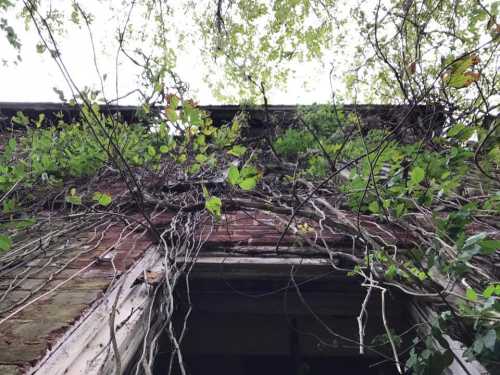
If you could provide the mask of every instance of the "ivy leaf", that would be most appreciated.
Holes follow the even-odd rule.
[[[247,149],[245,146],[239,145],[235,145],[229,152],[228,150],[228,154],[238,157],[242,157],[245,153]]]
[[[154,157],[156,155],[156,151],[153,146],[149,146],[147,147],[147,151],[149,155],[149,156]]]
[[[466,292],[466,295],[467,299],[473,302],[477,301],[477,294],[474,289],[470,288],[468,288]]]
[[[208,211],[218,219],[220,219],[221,215],[222,202],[220,198],[213,196],[212,197],[211,197],[205,202],[205,206]]]
[[[467,239],[464,244],[463,247],[466,248],[470,247],[476,244],[480,241],[486,238],[487,234],[483,232],[476,234],[468,238]]]
[[[238,168],[235,166],[231,166],[228,171],[228,180],[231,185],[237,185],[240,180],[240,174]]]
[[[201,163],[205,163],[207,161],[208,157],[206,155],[202,154],[197,154],[195,158],[197,162]]]
[[[447,131],[447,135],[448,137],[456,139],[463,142],[469,140],[470,138],[476,130],[476,128],[474,127],[468,127],[461,123],[457,123]]]
[[[0,233],[0,251],[5,251],[9,250],[12,246],[12,242],[11,238],[5,235],[1,235]]]
[[[397,267],[394,265],[390,265],[386,271],[385,273],[385,277],[390,280],[394,279],[397,275]]]
[[[161,145],[159,150],[160,150],[161,153],[164,154],[169,152],[169,147],[166,145]]]
[[[194,163],[196,164],[192,164],[188,169],[188,172],[191,174],[195,174],[199,172],[201,168],[201,165],[198,163]]]
[[[95,192],[93,196],[93,200],[97,202],[98,204],[103,206],[107,206],[112,203],[112,197],[109,195],[108,194],[99,192]]]
[[[453,353],[448,349],[442,353],[434,352],[429,360],[429,368],[431,374],[442,374],[445,369],[449,367],[452,363],[454,359]]]
[[[481,254],[486,255],[490,255],[494,253],[499,250],[500,250],[500,240],[483,240],[479,242],[479,244],[481,248]]]
[[[71,188],[68,195],[65,197],[65,201],[74,205],[81,205],[82,203],[81,196],[77,195],[76,192],[76,188]]]
[[[258,173],[257,169],[255,167],[251,166],[246,166],[242,168],[240,174],[241,178],[244,179],[250,177],[256,176]]]
[[[248,177],[250,178],[246,178],[239,182],[239,187],[246,191],[250,191],[254,189],[256,187],[257,179],[256,177]]]
[[[74,205],[81,205],[82,203],[81,197],[77,195],[68,195],[70,196],[66,196],[65,200],[67,200],[65,201]]]
[[[494,329],[490,329],[482,339],[484,346],[488,349],[494,352],[496,340],[496,332]]]
[[[483,296],[486,298],[490,298],[493,294],[495,292],[496,286],[494,284],[490,284],[483,292]]]
[[[416,167],[412,169],[410,173],[410,183],[415,186],[419,184],[424,180],[425,176],[425,171],[423,168],[419,167]]]
[[[483,351],[484,343],[482,339],[483,338],[478,338],[480,339],[475,340],[473,344],[473,348],[475,352],[479,354],[480,353]]]
[[[368,209],[373,213],[378,213],[380,212],[379,205],[377,201],[373,201],[369,204]]]

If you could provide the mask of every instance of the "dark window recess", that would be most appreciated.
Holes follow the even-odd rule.
[[[396,374],[394,366],[388,361],[378,364],[384,358],[370,351],[365,355],[360,355],[358,345],[340,339],[329,333],[325,326],[339,334],[354,340],[358,340],[356,319],[363,295],[359,294],[359,289],[350,289],[349,285],[331,287],[328,281],[305,284],[301,287],[303,300],[299,297],[294,288],[286,289],[288,281],[255,281],[193,280],[190,285],[192,309],[187,325],[187,331],[181,344],[185,367],[189,375],[213,374],[222,375],[328,375],[336,374],[343,375],[377,375]],[[384,332],[380,318],[380,304],[375,300],[369,305],[370,319],[366,328],[366,342],[370,343],[374,336]],[[161,340],[155,366],[155,375],[168,374],[171,348],[166,335]],[[396,332],[401,332],[408,328],[403,313],[395,302],[393,310],[388,311],[391,327]],[[177,332],[181,329],[187,306],[185,291],[181,289],[177,294],[177,312],[174,320]],[[175,359],[172,374],[180,374]],[[380,352],[390,353],[387,347],[377,347]],[[312,316],[310,309],[318,316]]]

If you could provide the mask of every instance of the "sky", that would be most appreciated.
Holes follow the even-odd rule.
[[[9,19],[22,41],[21,62],[17,64],[10,63],[6,66],[0,66],[0,101],[41,102],[56,102],[60,101],[54,87],[64,92],[69,99],[70,93],[61,73],[48,53],[40,54],[36,52],[36,44],[41,40],[33,27],[25,31],[23,19]],[[285,91],[270,91],[269,96],[269,104],[308,104],[316,102],[328,102],[331,98],[328,63],[318,62],[317,63],[301,64],[294,67],[297,72],[296,77],[290,81]],[[89,34],[85,27],[79,28],[70,25],[65,36],[56,36],[62,52],[62,58],[70,73],[80,88],[88,86],[94,89],[100,88],[99,77],[95,68]],[[97,54],[97,61],[101,75],[107,74],[105,85],[106,97],[115,97],[115,62],[116,48],[113,43],[118,23],[105,12],[94,12],[95,18],[92,28]],[[179,53],[176,70],[180,77],[189,84],[191,95],[201,104],[222,104],[214,98],[205,78],[207,71],[205,63],[201,59],[197,46]],[[134,89],[137,82],[135,78],[138,70],[121,55],[118,71],[118,87],[120,96]],[[9,58],[14,61],[14,53],[3,37],[0,40],[0,58]],[[137,100],[133,96],[119,101],[119,104],[136,104]],[[91,7],[93,1],[98,7],[100,0],[86,0],[85,4]],[[179,25],[185,26],[186,19],[179,19]],[[109,0],[118,6],[120,0]],[[63,0],[53,0],[57,4]]]

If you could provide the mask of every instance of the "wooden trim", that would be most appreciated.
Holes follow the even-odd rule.
[[[109,355],[105,349],[110,339],[108,318],[119,289],[119,285],[123,282],[123,288],[118,300],[115,323],[116,337],[121,356],[122,372],[124,372],[136,353],[144,335],[144,319],[147,313],[145,308],[150,302],[152,297],[146,284],[134,285],[134,281],[147,269],[153,269],[161,267],[161,257],[156,248],[151,248],[145,253],[144,257],[123,275],[121,279],[105,297],[95,303],[93,309],[84,316],[59,340],[51,351],[34,367],[28,370],[27,374],[52,375],[91,375],[114,374],[114,360],[111,347]]]

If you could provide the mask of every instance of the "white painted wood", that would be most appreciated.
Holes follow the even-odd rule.
[[[121,281],[102,299],[93,304],[93,308],[89,311],[71,328],[64,335],[47,355],[35,366],[27,371],[28,374],[73,375],[114,374],[114,362],[113,351],[109,345],[110,335],[108,323],[109,315],[118,292],[120,283],[124,283],[119,299],[115,321],[116,337],[120,352],[122,367],[123,372],[138,350],[145,332],[144,319],[147,313],[146,308],[151,298],[147,285],[140,285],[132,286],[133,282],[147,270],[161,270],[161,257],[154,247],[146,252],[144,257],[121,277]],[[250,265],[258,269],[263,266],[293,266],[291,265],[329,267],[329,261],[325,259],[285,258],[266,258],[244,257],[231,258],[221,257],[199,257],[195,263],[202,265],[211,265],[230,264],[242,266]],[[185,262],[185,258],[178,258],[179,263]]]
[[[115,322],[116,338],[121,355],[122,371],[124,371],[136,352],[141,343],[144,331],[144,317],[146,313],[145,308],[152,297],[148,290],[148,286],[143,284],[132,286],[135,280],[147,269],[161,269],[161,257],[156,248],[150,248],[141,259],[121,277],[119,281],[108,294],[94,304],[94,308],[86,314],[61,338],[50,352],[34,367],[27,371],[28,374],[47,375],[73,375],[114,374],[114,364],[113,351],[108,344],[110,340],[109,319],[109,314],[119,290],[119,284],[123,282],[123,288],[118,300]]]

